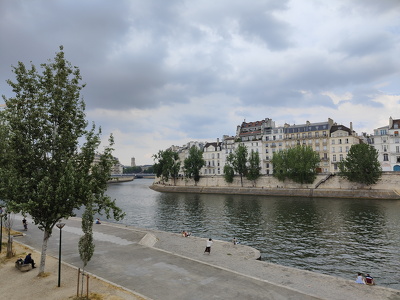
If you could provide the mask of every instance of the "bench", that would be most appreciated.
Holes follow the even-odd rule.
[[[31,264],[24,264],[23,260],[22,259],[18,259],[15,263],[15,267],[22,272],[25,272],[31,270],[32,268]]]

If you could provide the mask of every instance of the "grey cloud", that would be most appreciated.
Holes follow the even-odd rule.
[[[394,50],[399,39],[393,35],[386,32],[381,32],[367,33],[362,32],[355,36],[347,36],[342,39],[339,44],[334,50],[348,54],[350,56],[357,56],[376,55],[383,52],[387,53]]]

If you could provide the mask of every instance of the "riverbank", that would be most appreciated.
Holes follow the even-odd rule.
[[[0,254],[0,294],[3,299],[23,299],[60,300],[75,299],[77,292],[77,267],[63,263],[62,266],[62,279],[60,287],[57,286],[58,280],[58,259],[51,256],[47,256],[46,261],[46,272],[44,277],[38,277],[38,269],[22,272],[15,268],[15,261],[19,258],[24,258],[28,253],[32,253],[32,257],[36,263],[40,261],[40,253],[35,249],[22,245],[17,242],[13,242],[13,249],[15,256],[11,258],[6,258],[6,251],[5,247]],[[90,299],[107,300],[150,300],[116,285],[105,281],[91,275],[89,282]],[[86,295],[86,284],[85,286],[84,295]],[[5,246],[5,240],[3,240],[3,246]]]
[[[278,188],[236,187],[214,187],[192,186],[176,186],[160,184],[154,184],[149,187],[155,191],[162,192],[185,193],[217,194],[228,194],[247,195],[270,196],[308,197],[323,198],[354,198],[377,199],[390,199],[399,200],[400,196],[395,190],[371,190],[367,189],[363,190],[339,189],[315,189],[293,188]]]
[[[86,268],[89,273],[126,291],[152,299],[172,300],[181,299],[262,299],[279,300],[283,299],[310,300],[323,299],[332,300],[365,299],[400,299],[400,291],[378,286],[367,286],[354,283],[354,278],[340,278],[278,265],[256,260],[258,255],[256,249],[243,245],[234,245],[229,241],[214,241],[210,255],[203,253],[206,239],[194,236],[184,237],[180,234],[140,228],[112,223],[102,222],[102,224],[94,226],[93,231],[96,246],[94,256]],[[57,290],[57,268],[56,264],[46,264],[46,270],[52,274],[49,280],[37,277],[37,272],[20,273],[11,265],[6,272],[2,271],[0,294],[6,285],[13,286],[6,292],[16,296],[8,299],[15,299],[29,296],[33,299],[47,299],[32,294],[31,290],[40,293],[39,286],[45,296]],[[63,229],[63,253],[62,258],[64,262],[76,267],[81,264],[77,250],[77,245],[81,232],[80,218],[70,218]],[[42,232],[32,225],[24,236],[17,237],[14,239],[35,249],[40,249]],[[48,254],[56,257],[58,250],[57,237],[49,239]],[[62,287],[76,283],[76,276],[69,277],[65,273],[63,264],[62,279]],[[12,281],[12,277],[7,276],[8,273],[29,279],[21,284],[20,290]],[[33,258],[38,259],[38,251]],[[65,298],[50,298],[60,300]]]
[[[165,192],[202,193],[207,194],[232,194],[272,196],[306,197],[325,198],[348,198],[371,199],[391,199],[400,200],[400,172],[385,172],[376,184],[368,186],[351,182],[335,174],[318,174],[313,183],[305,184],[301,184],[288,180],[282,182],[270,175],[262,175],[255,183],[244,178],[242,183],[239,176],[235,176],[232,183],[227,183],[222,175],[208,176],[202,176],[196,184],[193,179],[190,179],[181,177],[175,180],[171,179],[166,183],[157,178],[151,187],[154,191]]]

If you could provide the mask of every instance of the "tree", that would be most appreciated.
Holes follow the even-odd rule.
[[[226,182],[231,183],[233,182],[234,175],[234,171],[233,167],[229,164],[227,164],[229,163],[225,164],[224,169],[224,178]]]
[[[250,156],[248,160],[248,167],[246,179],[253,181],[253,186],[257,185],[256,184],[256,180],[261,176],[260,171],[261,170],[259,153],[254,151],[251,151]]]
[[[317,172],[316,170],[320,161],[318,153],[313,150],[312,147],[306,146],[302,146],[298,145],[298,146],[284,150],[274,154],[271,162],[272,162],[274,170],[272,175],[278,179],[278,180],[283,181],[287,178],[301,184],[306,183],[311,183],[315,180]]]
[[[0,150],[4,156],[1,160],[0,171],[0,196],[7,204],[8,209],[14,212],[29,213],[35,223],[44,232],[39,273],[44,273],[47,244],[55,224],[61,220],[74,215],[74,211],[89,203],[93,205],[93,213],[106,214],[108,219],[112,214],[117,221],[125,215],[105,193],[114,160],[112,154],[113,136],[109,137],[109,145],[105,146],[102,154],[96,155],[100,142],[101,129],[96,131],[94,123],[88,130],[84,111],[86,106],[80,96],[83,86],[79,68],[73,67],[64,57],[63,46],[52,61],[40,65],[43,70],[40,75],[34,64],[28,70],[22,62],[12,69],[16,77],[16,82],[7,80],[16,96],[9,98],[3,97],[6,104],[0,125],[4,127],[0,132],[2,136]]]
[[[190,178],[194,177],[193,178],[195,182],[195,186],[197,183],[200,179],[200,171],[203,166],[204,166],[205,162],[203,158],[203,152],[198,148],[194,146],[192,146],[189,151],[189,155],[184,161],[184,172],[186,177]]]
[[[352,146],[349,151],[345,160],[341,161],[339,164],[339,168],[340,172],[339,175],[345,178],[351,182],[355,182],[367,185],[376,184],[380,178],[382,174],[381,166],[378,160],[378,152],[372,145],[364,144],[357,144]]]
[[[141,173],[142,172],[142,168],[139,166],[136,166],[132,167],[125,167],[123,170],[123,174]]]
[[[169,149],[164,151],[160,150],[157,155],[153,155],[154,161],[155,161],[154,168],[157,177],[160,177],[162,180],[167,181],[172,177],[174,181],[174,186],[176,183],[176,179],[178,176],[181,162],[180,164],[178,153]]]
[[[247,173],[247,159],[248,151],[246,146],[242,144],[239,144],[237,148],[235,149],[234,153],[230,153],[230,155],[228,155],[227,160],[228,164],[232,166],[233,170],[240,175],[241,181],[241,186],[243,186],[243,178]]]

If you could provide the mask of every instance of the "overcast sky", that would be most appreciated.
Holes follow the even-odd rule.
[[[130,157],[135,157],[138,165],[153,163],[152,155],[172,145],[180,145],[197,140],[212,142],[226,134],[234,135],[237,127],[244,119],[248,122],[272,118],[278,125],[325,121],[329,118],[348,127],[351,121],[355,131],[371,133],[375,128],[387,125],[389,117],[400,120],[400,0],[291,0],[249,0],[167,0],[0,0],[0,95],[13,96],[5,80],[14,78],[10,68],[20,60],[28,66],[31,60],[37,67],[53,57],[63,44],[67,60],[80,68],[86,86],[82,93],[87,106],[87,119],[102,127],[104,139],[112,132],[116,141],[114,154],[124,165],[130,165]]]

